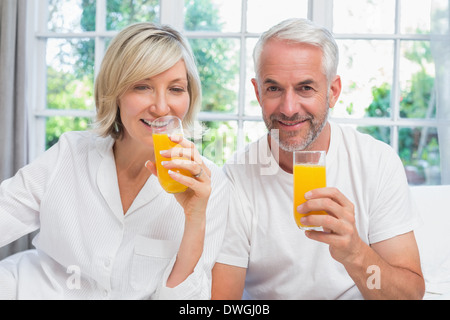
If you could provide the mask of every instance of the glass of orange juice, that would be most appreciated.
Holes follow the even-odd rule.
[[[167,169],[162,166],[162,161],[170,161],[172,158],[166,158],[161,155],[160,151],[169,150],[180,145],[170,140],[169,136],[179,135],[183,136],[183,129],[181,120],[177,117],[173,116],[165,116],[155,119],[152,123],[152,133],[158,178],[161,185],[164,190],[169,193],[179,193],[184,192],[188,187],[172,179],[169,174]],[[188,176],[192,176],[189,171],[180,169],[172,169],[172,171]]]
[[[294,217],[298,227],[303,230],[310,230],[323,231],[323,228],[319,226],[308,226],[304,225],[299,221],[302,217],[315,214],[318,215],[328,214],[324,211],[313,211],[306,214],[301,214],[297,212],[297,207],[306,201],[305,196],[304,198],[305,193],[313,189],[326,187],[326,151],[295,151],[293,157],[293,174],[294,184],[293,188],[294,196]]]

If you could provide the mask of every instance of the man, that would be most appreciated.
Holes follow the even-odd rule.
[[[269,134],[237,154],[224,168],[236,188],[236,210],[230,214],[228,229],[222,251],[214,269],[212,295],[213,299],[240,299],[244,294],[244,298],[267,299],[422,299],[424,292],[424,281],[421,271],[419,255],[413,231],[416,219],[410,201],[409,190],[401,161],[389,146],[357,131],[328,122],[328,112],[335,104],[341,92],[341,80],[337,74],[338,48],[330,33],[306,20],[292,19],[281,23],[262,35],[254,51],[256,78],[252,81]],[[300,214],[324,209],[329,215],[313,215],[303,218],[302,224],[323,226],[327,232],[298,230],[292,214],[293,199],[293,154],[294,150],[327,150],[327,188],[315,189],[305,194],[308,201],[297,209]]]

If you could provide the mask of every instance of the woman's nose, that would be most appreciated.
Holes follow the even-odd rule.
[[[154,114],[159,116],[163,116],[168,114],[170,111],[170,109],[165,93],[156,93],[152,102],[151,101],[150,111]]]

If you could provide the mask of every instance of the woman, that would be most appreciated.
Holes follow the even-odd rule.
[[[169,169],[185,169],[191,172],[192,178],[172,173],[173,178],[189,187],[185,192],[174,195],[164,192],[158,183],[150,122],[160,116],[175,115],[182,119],[185,128],[191,128],[201,103],[201,86],[192,54],[187,41],[176,31],[166,26],[143,23],[128,27],[117,35],[106,52],[95,86],[97,117],[97,132],[74,132],[63,134],[57,144],[0,186],[0,246],[4,246],[23,235],[40,228],[40,232],[33,241],[36,249],[17,254],[0,262],[0,299],[143,299],[210,298],[210,272],[222,242],[228,207],[228,183],[221,170],[200,155],[191,142],[182,138],[171,138],[181,146],[163,152],[165,157],[182,156],[184,161],[170,161],[163,164]]]

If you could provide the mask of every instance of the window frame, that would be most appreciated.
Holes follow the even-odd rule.
[[[100,64],[104,54],[105,39],[114,36],[118,31],[106,31],[106,0],[96,0],[96,30],[92,32],[74,33],[56,33],[47,31],[48,11],[48,0],[29,1],[29,19],[32,23],[33,34],[30,38],[30,48],[34,48],[31,59],[28,81],[30,100],[34,102],[29,113],[29,120],[30,160],[34,159],[45,150],[45,140],[46,118],[54,116],[95,117],[95,111],[71,110],[52,110],[46,108],[46,41],[50,38],[95,38],[95,75],[97,75]],[[399,129],[406,127],[425,127],[437,129],[450,126],[450,121],[434,119],[408,119],[400,117],[400,94],[399,79],[401,51],[401,41],[408,40],[431,41],[431,35],[405,34],[400,33],[402,0],[395,0],[395,32],[391,34],[333,34],[337,40],[394,40],[394,57],[393,84],[391,90],[391,114],[389,118],[344,118],[330,117],[331,120],[338,123],[365,126],[381,126],[390,128],[391,145],[397,153],[399,145]],[[252,49],[246,47],[247,39],[260,37],[260,33],[250,33],[246,31],[247,19],[247,0],[241,0],[242,15],[241,20],[241,28],[239,32],[197,32],[183,31],[184,22],[183,18],[184,0],[160,0],[160,23],[169,24],[182,31],[189,39],[208,38],[229,38],[240,39],[240,64],[238,106],[236,114],[200,112],[199,121],[236,121],[238,130],[237,135],[237,149],[242,148],[245,143],[244,122],[249,121],[263,121],[261,116],[245,115],[245,90],[252,90],[251,85],[246,82],[246,67],[247,51]],[[308,18],[326,27],[332,31],[333,25],[333,0],[308,0]]]

